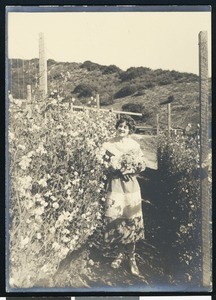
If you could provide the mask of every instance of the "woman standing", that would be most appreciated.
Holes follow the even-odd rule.
[[[136,263],[135,256],[135,250],[136,242],[141,239],[144,239],[144,227],[142,211],[140,187],[135,175],[137,174],[145,169],[145,160],[139,144],[130,137],[130,134],[134,132],[135,128],[135,122],[131,117],[125,116],[116,122],[116,136],[108,142],[104,143],[103,147],[106,151],[106,158],[109,163],[109,171],[107,177],[107,193],[105,209],[105,223],[106,227],[105,234],[105,242],[111,246],[116,255],[111,265],[114,268],[119,268],[126,254],[128,254],[131,271],[133,275],[139,275],[139,270]]]

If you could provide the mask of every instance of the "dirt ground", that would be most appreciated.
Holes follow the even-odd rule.
[[[140,144],[141,148],[144,153],[146,157],[146,163],[148,168],[156,170],[157,168],[157,137],[153,135],[147,135],[137,134],[133,134],[132,137],[134,139]]]
[[[49,286],[61,287],[88,288],[95,290],[103,288],[122,290],[128,289],[133,291],[140,290],[153,290],[158,286],[165,284],[169,281],[168,276],[164,274],[163,267],[163,260],[157,249],[153,246],[148,244],[144,241],[137,243],[137,262],[140,272],[140,276],[135,276],[131,274],[129,264],[129,259],[126,257],[119,269],[112,269],[111,264],[113,258],[109,257],[104,257],[102,252],[96,248],[89,249],[85,247],[69,255],[62,263],[58,271],[56,272],[54,281]],[[70,282],[67,281],[70,276]]]

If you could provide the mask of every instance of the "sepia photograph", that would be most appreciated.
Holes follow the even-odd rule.
[[[10,6],[6,8],[6,72],[5,76],[6,94],[6,287],[8,292],[198,292],[210,292],[212,288],[212,250],[211,189],[212,181],[211,112],[212,95],[211,78],[211,6],[196,6],[66,6]]]

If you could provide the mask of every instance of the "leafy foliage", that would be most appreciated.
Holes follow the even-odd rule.
[[[148,69],[150,68],[139,67],[135,68],[136,67],[132,67],[126,70],[126,71],[121,73],[120,75],[120,79],[123,81],[131,81],[129,80],[134,79],[143,75],[149,74],[147,73],[152,70]]]
[[[114,115],[106,113],[106,123],[103,114],[92,113],[91,118],[87,112],[78,112],[74,114],[64,109],[60,110],[53,99],[48,110],[42,103],[24,107],[22,112],[15,112],[17,105],[10,104],[10,111],[9,152],[11,181],[10,185],[10,270],[11,286],[18,287],[31,287],[40,278],[46,277],[48,273],[54,274],[60,261],[71,251],[78,249],[95,231],[101,223],[103,211],[103,205],[104,185],[102,176],[103,172],[102,167],[99,162],[100,158],[99,154],[100,145],[110,137],[114,131]],[[45,108],[46,110],[46,118],[44,122]]]
[[[115,117],[112,113],[84,112],[71,113],[53,98],[47,106],[41,102],[19,107],[12,102],[9,108],[9,135],[10,191],[10,287],[31,287],[52,277],[62,260],[71,252],[82,253],[73,264],[74,272],[72,277],[70,268],[65,274],[58,274],[61,286],[65,287],[66,283],[75,286],[80,279],[79,288],[83,283],[79,275],[92,276],[92,268],[97,282],[104,276],[97,277],[101,270],[96,258],[89,257],[89,252],[82,251],[82,247],[89,238],[94,236],[98,237],[102,223],[104,210],[104,187],[103,168],[100,163],[102,156],[98,150],[103,142],[112,137],[115,131]],[[180,135],[169,138],[162,134],[158,144],[158,172],[154,177],[150,174],[150,198],[145,198],[146,188],[146,179],[144,174],[141,179],[141,186],[144,199],[154,200],[152,205],[145,203],[144,213],[146,222],[147,241],[151,241],[160,250],[160,256],[154,253],[158,260],[156,264],[149,253],[143,261],[143,266],[147,266],[149,283],[153,279],[149,275],[152,269],[156,270],[161,259],[165,260],[165,274],[170,274],[174,283],[190,282],[199,282],[201,254],[200,230],[200,199],[198,163],[199,157],[199,141],[192,137]],[[144,245],[138,251],[142,255]],[[153,207],[151,216],[149,206]],[[152,248],[147,250],[152,253]]]
[[[179,135],[175,135],[170,138],[162,135],[159,141],[158,148],[158,183],[157,190],[160,200],[157,205],[159,210],[164,217],[158,220],[158,237],[167,242],[162,242],[162,246],[163,251],[166,256],[168,269],[175,278],[179,273],[183,277],[178,279],[181,283],[185,281],[188,282],[193,281],[199,284],[201,272],[201,214],[200,191],[199,162],[199,140],[191,136]]]
[[[78,97],[90,97],[94,95],[96,91],[96,88],[95,87],[88,84],[79,84],[78,87],[77,85],[73,91],[73,93],[78,94]]]
[[[93,71],[98,69],[101,70],[99,69],[103,69],[106,67],[99,65],[101,64],[94,63],[90,61],[86,61],[79,67],[84,68],[85,68],[89,71]]]
[[[117,73],[118,74],[122,72],[120,68],[119,68],[115,65],[109,65],[111,66],[107,66],[106,69],[105,67],[102,73],[103,74],[108,74]]]

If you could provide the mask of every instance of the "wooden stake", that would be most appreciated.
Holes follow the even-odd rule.
[[[47,94],[47,62],[46,57],[45,44],[44,35],[45,34],[41,33],[39,35],[39,88],[41,92],[43,98],[45,98]]]
[[[159,121],[159,114],[156,115],[157,121],[157,136],[159,133],[159,128],[160,130]]]
[[[168,136],[170,136],[171,126],[171,103],[168,103],[167,106],[168,122]]]
[[[30,102],[31,102],[32,98],[31,89],[31,85],[27,85],[27,101]]]
[[[99,94],[96,94],[96,104],[98,111],[100,108],[100,99]]]

